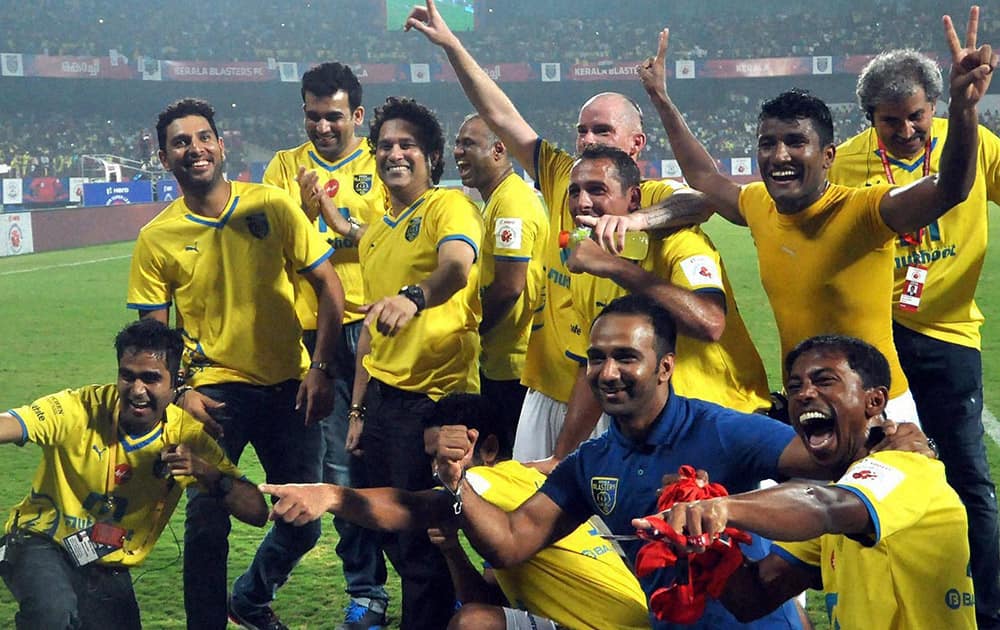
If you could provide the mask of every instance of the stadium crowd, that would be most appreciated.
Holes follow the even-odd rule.
[[[125,36],[125,19],[76,0],[65,12],[102,32],[74,31],[92,49],[216,58],[317,54],[283,32],[317,27],[350,34],[322,55],[403,61],[442,51],[460,80],[463,100],[367,99],[349,64],[328,61],[305,71],[291,117],[221,106],[191,96],[168,103],[151,122],[22,111],[0,131],[0,159],[16,174],[70,175],[89,150],[158,164],[178,182],[178,196],[138,232],[124,293],[138,320],[118,333],[116,382],[61,391],[0,413],[0,444],[39,444],[41,462],[31,489],[11,513],[0,548],[0,575],[18,603],[18,627],[141,628],[130,570],[141,565],[186,489],[182,595],[188,628],[285,629],[272,604],[332,513],[349,603],[339,630],[383,628],[396,607],[404,630],[568,628],[809,628],[797,594],[823,587],[834,627],[1000,629],[1000,556],[996,498],[983,443],[980,313],[973,297],[985,254],[988,204],[1000,202],[1000,139],[986,127],[1000,125],[1000,113],[981,107],[999,59],[984,42],[999,33],[972,8],[964,42],[945,19],[946,81],[933,58],[910,50],[882,51],[860,71],[857,106],[848,98],[834,107],[798,88],[762,100],[733,88],[678,107],[666,80],[667,55],[715,56],[709,42],[734,37],[768,44],[724,51],[766,56],[778,32],[800,31],[805,8],[760,16],[759,4],[684,33],[695,4],[672,7],[679,36],[615,18],[538,19],[515,28],[502,19],[509,5],[481,1],[482,29],[475,37],[453,32],[430,0],[411,11],[406,33],[362,41],[384,18],[351,1],[329,15],[310,3],[291,13],[267,8],[239,24],[243,41],[227,51],[211,33],[237,22],[198,22],[190,49],[141,50],[158,19]],[[581,103],[522,108],[479,65],[524,38],[563,59],[635,58],[644,100],[598,89]],[[748,230],[779,337],[783,372],[775,393],[741,315],[721,254],[699,225],[715,214]],[[881,0],[847,17],[818,13],[827,41],[781,40],[783,54],[820,54],[849,32],[857,49],[939,27]],[[270,527],[236,579],[228,580],[230,517]],[[738,182],[717,168],[716,157],[756,156],[762,181]],[[675,157],[690,187],[644,175],[644,161]],[[257,486],[236,467],[248,444],[256,451],[267,482]],[[252,153],[268,155],[262,184],[235,180]],[[74,54],[56,25],[39,45],[52,54]],[[459,528],[489,566],[480,574],[458,541]],[[388,561],[402,579],[400,603],[385,591]],[[439,185],[449,173],[482,199]],[[556,41],[588,42],[580,51],[546,48]],[[48,130],[40,146],[24,144],[39,126]],[[794,479],[769,490],[752,492],[769,481]]]

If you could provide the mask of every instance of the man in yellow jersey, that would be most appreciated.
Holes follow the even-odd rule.
[[[645,598],[637,581],[610,543],[599,535],[605,528],[596,518],[586,522],[516,567],[479,572],[472,564],[454,535],[454,497],[442,488],[413,493],[386,488],[355,491],[328,485],[263,486],[263,490],[278,497],[272,517],[300,523],[320,517],[329,510],[374,528],[423,530],[430,528],[448,558],[452,578],[461,607],[448,628],[505,628],[516,630],[567,628],[649,628]],[[439,403],[434,422],[443,426],[460,425],[475,428],[480,436],[465,476],[486,501],[505,511],[512,511],[533,493],[545,478],[541,473],[512,460],[512,444],[504,436],[504,425],[494,405],[476,395],[445,396]],[[436,450],[438,428],[428,431],[426,443],[429,450]]]
[[[176,395],[184,342],[180,333],[155,320],[140,320],[125,327],[115,338],[118,367],[116,383],[69,389],[43,397],[30,404],[0,414],[0,443],[35,443],[41,448],[41,460],[29,494],[11,511],[0,546],[0,574],[20,607],[11,625],[20,628],[141,628],[140,615],[128,570],[143,563],[174,511],[183,487],[198,487],[219,501],[226,513],[258,527],[266,523],[267,506],[260,492],[242,476],[198,421],[171,403]]]
[[[483,397],[501,414],[511,445],[526,390],[520,382],[535,313],[544,303],[545,270],[543,257],[549,238],[548,218],[535,191],[516,174],[505,146],[476,113],[465,118],[455,140],[454,156],[463,185],[477,189],[484,202],[484,235],[480,279],[482,305],[480,377]]]
[[[302,208],[322,236],[331,242],[335,250],[330,259],[344,287],[345,308],[342,332],[334,356],[335,373],[333,413],[322,420],[323,442],[323,481],[347,486],[364,485],[364,467],[359,457],[352,456],[345,448],[348,425],[348,411],[355,370],[357,343],[364,315],[359,309],[365,302],[356,240],[335,232],[337,224],[347,223],[346,233],[354,226],[372,221],[372,208],[380,203],[384,189],[377,175],[374,158],[355,131],[364,122],[363,88],[349,66],[336,62],[327,62],[314,67],[303,74],[301,90],[305,129],[308,141],[294,148],[277,152],[265,171],[263,182],[286,190],[293,198],[302,200]],[[341,561],[347,592],[351,599],[346,611],[345,622],[338,630],[360,630],[384,624],[388,595],[385,589],[386,571],[385,560],[374,536],[349,522],[333,518],[338,537],[336,552]],[[314,350],[317,306],[315,294],[306,279],[294,274],[296,287],[296,311],[303,328],[307,351]],[[332,230],[313,197],[318,189],[332,200]]]
[[[540,325],[531,334],[522,381],[528,390],[518,423],[518,435],[514,447],[515,460],[526,461],[554,457],[542,466],[548,470],[589,434],[588,423],[598,406],[592,399],[579,406],[584,420],[567,417],[567,407],[576,377],[577,365],[565,356],[567,330],[572,313],[570,273],[565,264],[568,254],[558,247],[558,233],[574,227],[568,208],[567,191],[573,157],[540,137],[521,115],[507,96],[470,55],[436,10],[433,0],[427,0],[426,7],[414,7],[404,28],[417,30],[445,51],[471,104],[539,187],[550,214],[550,235],[544,253],[547,270],[545,289],[546,298]],[[592,143],[615,145],[636,159],[647,142],[642,127],[642,113],[634,101],[619,93],[605,92],[592,97],[581,108],[577,124],[577,152]],[[672,195],[673,187],[664,182],[644,181],[641,186],[643,208],[669,197],[675,205],[703,209],[702,196],[691,191]],[[594,435],[605,427],[599,426]]]
[[[720,601],[743,621],[757,618],[805,588],[823,589],[831,627],[905,630],[915,628],[976,628],[972,579],[968,574],[969,553],[965,511],[955,491],[947,484],[942,463],[919,454],[896,451],[868,452],[881,433],[890,382],[889,362],[876,348],[858,339],[840,336],[821,336],[804,340],[789,353],[784,364],[791,422],[813,461],[834,471],[837,481],[825,486],[807,482],[792,482],[749,494],[739,494],[675,506],[658,516],[677,532],[702,539],[681,551],[704,551],[704,543],[730,525],[782,541],[763,559],[741,566],[729,580]],[[637,518],[636,527],[652,528],[649,521]]]
[[[586,379],[588,336],[584,332],[602,309],[615,298],[631,293],[646,295],[668,310],[678,326],[677,357],[671,381],[678,395],[706,400],[747,414],[770,409],[766,372],[740,315],[718,252],[708,237],[697,226],[678,230],[663,238],[651,238],[647,256],[637,263],[611,254],[588,238],[573,249],[567,263],[573,274],[573,308],[576,316],[569,331],[567,354],[581,365],[575,391],[589,392]],[[640,172],[636,164],[625,152],[611,146],[595,145],[585,148],[571,170],[569,190],[569,208],[574,217],[581,215],[627,214],[638,209]],[[570,399],[571,415],[577,396]]]
[[[1000,138],[980,125],[976,177],[968,199],[917,232],[898,236],[895,242],[893,313],[893,337],[903,372],[908,380],[925,432],[937,442],[949,481],[965,503],[969,519],[969,539],[979,628],[1000,628],[1000,547],[995,489],[986,455],[982,418],[983,392],[980,327],[984,317],[973,299],[986,252],[988,202],[1000,203]],[[913,50],[893,50],[878,55],[862,70],[857,83],[858,102],[873,126],[841,144],[828,177],[834,183],[853,186],[890,184],[905,185],[939,171],[949,119],[933,117],[944,86],[937,62]]]
[[[479,323],[481,318],[478,272],[478,260],[483,227],[479,209],[462,192],[435,187],[443,171],[445,142],[442,128],[431,110],[410,99],[392,97],[375,110],[367,138],[388,193],[380,217],[363,227],[359,248],[367,304],[362,310],[367,313],[357,352],[363,357],[354,381],[347,446],[361,448],[371,484],[419,491],[433,486],[430,457],[423,451],[423,432],[439,398],[450,393],[478,392]],[[383,534],[383,547],[402,580],[402,626],[406,628],[444,628],[453,611],[454,594],[443,558],[423,533]]]
[[[896,189],[884,185],[860,189],[831,185],[826,176],[835,156],[832,119],[823,101],[795,89],[764,103],[759,118],[757,159],[763,181],[742,186],[719,173],[713,159],[690,131],[666,91],[665,62],[669,30],[661,32],[656,58],[650,57],[640,66],[640,77],[661,118],[686,180],[713,200],[716,210],[734,224],[749,226],[756,245],[762,281],[776,318],[783,356],[800,341],[816,334],[835,333],[858,337],[877,347],[888,358],[893,375],[887,414],[898,420],[917,420],[917,413],[892,342],[892,245],[896,234],[920,229],[966,198],[975,175],[978,139],[976,105],[989,84],[997,60],[988,47],[975,49],[975,28],[979,9],[972,9],[968,45],[963,50],[949,18],[945,17],[947,39],[953,55],[951,102],[952,119],[939,178],[925,178],[911,187]]]
[[[276,187],[227,181],[223,174],[225,151],[215,125],[213,107],[204,101],[185,99],[169,105],[158,117],[159,160],[176,178],[183,194],[141,230],[133,254],[127,306],[166,323],[172,304],[186,343],[184,367],[189,388],[180,400],[184,409],[202,421],[221,427],[220,445],[235,463],[248,443],[253,445],[269,480],[318,481],[321,477],[319,453],[322,436],[319,422],[332,407],[331,363],[343,316],[343,292],[336,272],[327,260],[332,252],[291,197]],[[196,491],[189,494],[185,535],[185,604],[190,628],[224,629],[227,623],[227,539],[231,524],[218,499]],[[319,524],[306,528],[273,527],[262,542],[248,571],[234,583],[228,612],[245,627],[283,627],[268,605],[301,556],[311,549],[320,534]],[[302,331],[295,314],[293,286],[286,272],[289,267],[310,280],[318,301],[317,342],[311,360],[302,344]]]

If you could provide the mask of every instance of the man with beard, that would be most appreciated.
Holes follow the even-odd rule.
[[[324,440],[322,452],[324,482],[350,486],[364,486],[365,469],[359,457],[352,456],[345,447],[358,340],[364,316],[360,309],[365,302],[357,246],[359,226],[372,221],[371,211],[384,194],[384,188],[377,175],[374,158],[355,131],[364,122],[363,89],[350,67],[337,62],[327,62],[311,68],[302,76],[301,95],[307,141],[297,147],[277,152],[265,171],[263,182],[286,190],[294,199],[300,199],[302,208],[322,237],[329,239],[335,249],[330,259],[346,292],[343,327],[330,368],[334,376],[334,412],[321,422]],[[337,517],[332,520],[339,536],[336,551],[341,560],[347,592],[351,598],[341,630],[360,630],[384,624],[387,604],[385,560],[373,534]],[[296,311],[303,328],[307,352],[315,348],[317,298],[308,281],[292,271],[296,288]],[[319,193],[332,199],[331,210],[321,216],[322,208],[314,197]]]
[[[0,574],[20,606],[13,623],[19,628],[141,628],[141,621],[129,571],[144,561],[169,520],[184,487],[196,487],[216,498],[227,513],[255,526],[266,523],[267,505],[254,485],[246,481],[199,422],[170,402],[175,398],[184,343],[180,333],[148,318],[126,326],[115,338],[119,374],[115,384],[85,386],[45,396],[31,404],[0,413],[0,443],[36,443],[43,454],[29,495],[12,510],[0,548]]]
[[[686,545],[675,545],[681,553],[702,551],[726,526],[749,530],[782,542],[764,559],[741,566],[729,579],[720,601],[743,621],[754,620],[806,587],[824,590],[831,627],[842,628],[904,629],[913,628],[976,628],[972,582],[968,572],[969,552],[965,511],[955,491],[947,484],[942,463],[914,453],[896,451],[868,452],[871,444],[881,432],[891,375],[886,358],[871,345],[850,337],[822,336],[804,340],[786,357],[785,366],[790,418],[799,438],[814,461],[832,471],[840,479],[828,486],[796,481],[760,491],[674,505],[671,509],[656,516],[666,523],[636,519],[636,528],[659,531],[665,526],[688,537]]]
[[[1000,550],[996,495],[984,444],[983,393],[980,328],[984,319],[974,297],[986,252],[988,202],[1000,203],[1000,138],[980,125],[976,178],[968,199],[930,224],[895,240],[893,335],[901,366],[908,380],[925,432],[938,443],[948,478],[965,504],[969,518],[969,535],[979,628],[1000,628]],[[829,176],[832,183],[854,186],[890,184],[907,185],[922,177],[939,172],[949,119],[934,117],[936,103],[943,91],[942,77],[937,62],[915,50],[902,49],[883,52],[870,61],[859,75],[856,96],[872,127],[839,145]]]
[[[467,51],[438,12],[433,0],[426,0],[426,7],[415,6],[403,29],[419,31],[445,51],[470,103],[537,185],[550,212],[549,239],[544,251],[547,277],[541,323],[531,335],[522,382],[528,389],[518,423],[513,457],[520,461],[546,459],[538,467],[547,472],[589,435],[601,434],[606,426],[598,423],[600,408],[584,385],[577,364],[564,355],[568,345],[566,335],[573,317],[570,270],[565,266],[569,252],[558,247],[558,233],[575,228],[569,213],[567,191],[574,158],[540,136],[520,114],[513,103]],[[608,144],[621,149],[636,160],[646,144],[641,110],[633,100],[621,93],[603,92],[589,99],[581,108],[577,123],[577,154],[590,144]],[[640,206],[645,207],[662,202],[672,210],[704,212],[704,196],[687,189],[678,190],[671,182],[642,181]]]
[[[172,304],[186,343],[184,367],[188,386],[179,401],[183,408],[215,430],[226,454],[236,463],[248,442],[254,446],[269,480],[312,482],[321,480],[319,453],[322,438],[319,421],[329,413],[332,403],[330,365],[343,318],[343,293],[337,273],[327,261],[332,252],[288,194],[270,186],[227,181],[223,175],[225,148],[216,128],[213,108],[207,102],[186,98],[167,107],[159,116],[157,127],[160,164],[174,175],[183,194],[140,231],[132,258],[127,306],[166,324]],[[223,628],[227,625],[226,566],[230,522],[217,497],[196,490],[189,495],[185,533],[185,602],[189,628]],[[283,584],[299,559],[315,544],[321,530],[318,523],[304,529],[275,525],[262,542],[249,569],[234,583],[228,612],[247,628],[284,628],[269,606],[276,589]],[[293,303],[293,286],[285,271],[291,267],[311,281],[318,303],[316,347],[311,357],[306,353]]]
[[[783,356],[802,339],[827,332],[856,336],[874,345],[887,357],[893,374],[887,413],[896,420],[917,420],[917,413],[892,340],[893,241],[898,233],[910,232],[928,224],[966,198],[975,178],[978,140],[976,107],[989,85],[998,58],[988,45],[975,48],[978,6],[971,10],[965,49],[960,44],[949,16],[944,17],[946,37],[952,53],[950,123],[938,177],[926,177],[910,186],[894,189],[888,185],[854,188],[831,185],[826,175],[834,160],[833,127],[829,109],[820,99],[794,89],[764,103],[759,114],[757,159],[763,181],[741,186],[719,172],[713,159],[694,136],[666,92],[665,61],[669,30],[661,32],[656,58],[650,57],[640,66],[640,78],[660,116],[687,182],[710,197],[718,213],[733,223],[749,227],[757,248],[761,279],[775,315]]]
[[[453,154],[464,185],[478,190],[484,202],[484,235],[480,279],[482,306],[480,375],[482,396],[501,416],[501,422],[512,444],[526,389],[520,382],[535,313],[543,306],[545,274],[543,256],[549,237],[548,219],[537,195],[514,171],[506,147],[476,113],[465,118],[457,135]]]

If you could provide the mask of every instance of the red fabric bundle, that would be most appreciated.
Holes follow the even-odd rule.
[[[651,535],[643,531],[638,532],[647,542],[639,551],[636,562],[636,574],[643,577],[659,569],[676,565],[678,574],[673,583],[666,587],[659,587],[650,598],[649,607],[658,620],[681,624],[693,624],[703,615],[708,596],[718,598],[732,573],[742,564],[743,556],[737,542],[750,543],[750,535],[735,528],[726,528],[721,535],[706,536],[702,541],[707,549],[702,553],[688,553],[678,557],[673,550],[671,544],[682,547],[689,543],[688,537],[676,532],[662,519],[650,516],[649,521],[657,534]],[[678,471],[680,478],[662,490],[657,506],[659,511],[667,510],[677,503],[694,501],[729,495],[722,485],[699,480],[693,467],[684,464]]]

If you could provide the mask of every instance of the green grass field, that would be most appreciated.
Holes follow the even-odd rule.
[[[0,410],[22,405],[46,393],[81,384],[113,381],[116,373],[112,343],[114,334],[135,315],[124,308],[131,242],[0,259],[0,317],[4,333],[0,342]],[[274,609],[291,628],[331,628],[342,618],[342,609],[347,602],[338,560],[334,552],[335,532],[327,519],[320,545],[305,558],[280,593]],[[714,219],[706,228],[723,255],[743,315],[769,371],[773,388],[778,386],[778,342],[773,320],[758,280],[755,254],[747,232]],[[181,505],[145,566],[133,573],[146,628],[180,628],[184,627],[179,540],[183,533],[183,509]],[[1000,356],[995,349],[1000,339],[1000,271],[989,256],[980,282],[979,303],[987,317],[983,357],[988,408],[1000,410],[1000,396],[996,386],[1000,373]],[[24,448],[4,445],[0,462],[0,510],[3,516],[27,491],[38,460],[38,449],[30,444]],[[231,580],[245,568],[264,531],[235,523],[231,538],[230,573]],[[0,587],[0,627],[11,625],[15,609],[10,593]],[[240,465],[252,480],[262,480],[262,473],[250,450]],[[822,605],[812,596],[809,609],[819,628],[826,628]],[[398,581],[393,576],[391,612],[398,619]],[[990,440],[988,446],[995,477],[998,469],[998,446]],[[1000,235],[991,224],[989,237],[997,243]]]

